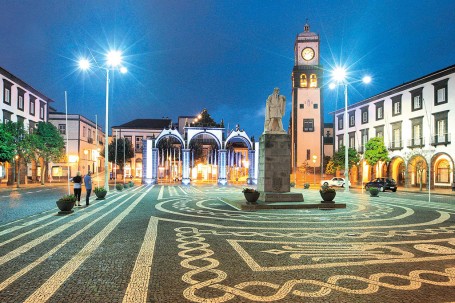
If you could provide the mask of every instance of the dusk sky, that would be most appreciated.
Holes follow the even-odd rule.
[[[351,79],[360,78],[367,73],[373,77],[373,81],[367,88],[358,82],[349,87],[349,104],[451,65],[455,64],[455,0],[423,1],[236,1],[150,1],[29,1],[22,1],[2,1],[0,13],[0,65],[55,101],[51,106],[64,112],[64,91],[68,92],[69,113],[81,114],[94,121],[97,113],[99,122],[104,128],[105,114],[105,72],[97,69],[87,73],[77,70],[79,57],[93,55],[101,65],[105,60],[104,54],[111,48],[123,51],[128,74],[114,73],[111,84],[110,107],[110,126],[117,125],[139,118],[159,118],[167,116],[175,121],[179,115],[196,115],[205,107],[216,121],[224,120],[226,127],[234,128],[237,123],[251,136],[259,137],[263,130],[265,99],[277,86],[286,97],[288,110],[283,120],[286,129],[289,123],[291,103],[291,74],[294,63],[294,42],[297,34],[302,32],[307,18],[312,31],[320,35],[321,63],[326,71],[324,82],[328,88],[330,71],[337,63],[349,66]],[[332,91],[323,89],[326,122],[333,122],[329,112],[341,107],[343,103],[342,90]]]

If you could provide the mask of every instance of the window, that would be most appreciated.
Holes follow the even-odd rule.
[[[351,132],[350,134],[349,132],[349,148],[351,148],[355,149],[355,132]]]
[[[437,163],[436,174],[436,182],[439,183],[449,183],[450,181],[450,165],[448,161],[444,159]]]
[[[5,124],[9,122],[11,122],[11,117],[12,113],[6,110],[3,110],[3,123]]]
[[[316,74],[311,74],[310,77],[310,87],[313,88],[317,87],[317,78]]]
[[[18,124],[22,124],[22,127],[24,127],[25,118],[20,116],[17,116],[17,122]]]
[[[365,129],[361,130],[361,143],[362,147],[364,147],[368,141],[369,139],[369,129]]]
[[[45,104],[44,102],[40,102],[40,119],[44,120],[45,118]]]
[[[338,130],[343,130],[344,126],[343,128],[344,122],[343,115],[339,115],[341,116],[338,116]]]
[[[382,137],[383,139],[384,135],[384,126],[382,125],[383,126],[379,126],[375,127],[376,138],[377,137]]]
[[[315,103],[314,105],[313,103],[313,107],[314,109],[318,109],[318,104]]]
[[[433,83],[435,93],[434,98],[434,104],[437,105],[443,104],[448,102],[447,94],[448,80],[449,79],[443,79],[443,80]]]
[[[86,128],[87,127],[83,126],[83,132],[82,136],[85,138],[87,135]]]
[[[135,139],[136,143],[135,141],[135,146],[136,150],[141,150],[143,145],[143,137],[141,136],[136,136]]]
[[[33,121],[29,121],[29,132],[31,135],[34,131],[36,127],[36,122]]]
[[[25,91],[20,88],[17,88],[18,92],[16,93],[18,93],[17,106],[19,110],[24,111],[24,97]]]
[[[337,136],[338,140],[337,139],[338,143],[338,149],[342,147],[343,145],[344,147],[344,135],[339,135]]]
[[[310,157],[311,153],[310,149],[307,149],[306,156],[306,160],[310,160],[311,159],[311,155]]]
[[[422,93],[423,87],[415,89],[411,91],[410,90],[411,96],[411,102],[412,111],[414,111],[422,109],[422,102],[423,98]]]
[[[34,95],[29,95],[29,99],[30,107],[29,111],[30,115],[35,116],[35,103],[36,97],[32,96]]]
[[[418,146],[422,146],[424,145],[423,138],[423,128],[422,130],[423,117],[419,117],[417,118],[411,119],[412,129],[412,138],[410,144],[407,146],[413,147]]]
[[[355,111],[350,111],[348,115],[349,115],[349,127],[354,127],[355,125]]]
[[[60,134],[65,135],[66,133],[66,125],[64,124],[59,124],[58,126]]]
[[[402,148],[401,135],[401,120],[400,122],[392,123],[392,140],[390,148],[393,150],[394,149],[400,149]]]
[[[303,131],[306,132],[314,132],[314,119],[304,119],[303,122]]]
[[[307,87],[308,87],[307,81],[307,77],[306,74],[301,74],[300,77],[300,87],[306,88]]]
[[[435,123],[434,125],[435,129],[434,130],[434,138],[432,138],[432,144],[436,145],[439,144],[445,144],[449,143],[448,124],[448,111],[443,111],[445,112],[435,113],[434,116]]]
[[[396,116],[401,114],[401,99],[402,95],[398,95],[391,98],[392,100],[392,116]]]
[[[368,106],[361,108],[361,112],[362,118],[361,117],[362,124],[364,124],[368,123]]]
[[[304,109],[304,104],[299,104],[300,109]]]
[[[380,102],[375,103],[376,109],[376,120],[382,120],[384,116],[384,101],[380,101]]]
[[[6,104],[11,105],[11,91],[12,83],[4,79],[3,78],[4,86],[4,94],[3,102]]]
[[[131,144],[132,142],[132,136],[125,136],[124,139],[126,140],[126,144]]]

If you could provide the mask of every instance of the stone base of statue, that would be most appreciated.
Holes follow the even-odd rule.
[[[258,184],[257,189],[260,193],[259,201],[266,202],[302,202],[304,201],[302,193],[291,193],[290,189],[291,155],[290,151],[291,145],[291,140],[289,135],[283,132],[267,132],[261,135],[259,143],[259,161]]]

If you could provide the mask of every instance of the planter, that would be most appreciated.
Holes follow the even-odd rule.
[[[334,199],[336,195],[336,193],[335,191],[331,192],[322,192],[320,191],[321,198],[324,200],[321,202],[333,202]]]
[[[257,201],[259,199],[260,193],[256,191],[257,192],[244,192],[244,196],[247,201],[248,202],[253,203]]]
[[[374,197],[378,197],[379,189],[375,188],[370,188],[369,190],[370,196]]]
[[[105,197],[107,193],[106,191],[99,191],[95,192],[96,197],[97,195],[97,200],[101,200],[105,199]]]
[[[67,212],[72,212],[72,208],[73,208],[75,204],[75,200],[74,202],[60,201],[56,201],[57,206],[60,210],[60,211],[64,213]]]

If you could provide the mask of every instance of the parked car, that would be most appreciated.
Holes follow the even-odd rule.
[[[365,188],[367,191],[371,187],[376,187],[381,191],[390,190],[394,192],[396,192],[397,188],[396,180],[383,177],[379,178],[376,178],[367,183],[366,182]]]
[[[333,186],[344,187],[345,185],[345,178],[335,177],[329,180],[323,180],[321,181],[321,185],[328,186]],[[351,186],[351,184],[349,181],[349,186]]]

